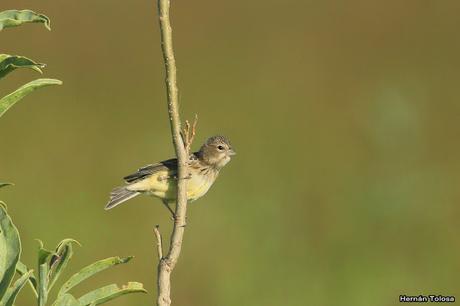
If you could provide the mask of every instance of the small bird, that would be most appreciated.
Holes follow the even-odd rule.
[[[169,205],[176,201],[177,185],[177,159],[171,159],[155,164],[148,165],[139,169],[134,173],[123,178],[128,185],[115,188],[110,195],[110,200],[104,209],[108,210],[140,194],[147,194],[161,199],[170,212],[175,215]],[[205,195],[216,179],[221,169],[231,160],[231,156],[236,154],[227,138],[223,136],[214,136],[209,138],[201,147],[199,151],[191,154],[188,161],[187,190],[187,201],[191,202]]]

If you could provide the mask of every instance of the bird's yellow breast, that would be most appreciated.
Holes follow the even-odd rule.
[[[177,184],[176,179],[170,172],[165,170],[166,171],[159,171],[146,178],[127,187],[129,189],[144,192],[164,200],[175,200],[177,192],[176,189]],[[215,181],[216,175],[205,174],[197,173],[198,174],[193,174],[187,178],[187,198],[189,201],[193,201],[203,196],[209,189]]]

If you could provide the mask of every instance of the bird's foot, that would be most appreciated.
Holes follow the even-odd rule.
[[[176,214],[173,214],[171,217],[172,221],[174,221],[174,223],[179,225],[181,227],[186,227],[187,216],[186,215],[183,221],[181,217],[180,219]]]
[[[180,179],[191,179],[192,178],[192,174],[190,172],[188,175]],[[180,178],[177,176],[172,177],[176,180],[177,180]]]

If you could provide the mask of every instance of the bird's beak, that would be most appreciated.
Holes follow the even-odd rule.
[[[237,155],[236,154],[236,152],[232,149],[231,149],[228,151],[228,155],[231,156]]]

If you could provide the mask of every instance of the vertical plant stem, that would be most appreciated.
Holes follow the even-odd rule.
[[[39,293],[38,300],[38,305],[41,306],[45,306],[47,301],[48,295],[48,264],[46,263],[42,263],[44,264],[39,265],[39,286],[38,291],[39,289],[38,295]]]
[[[158,0],[158,6],[159,20],[161,35],[161,43],[166,72],[166,82],[168,109],[172,138],[178,162],[177,189],[177,201],[173,228],[170,241],[169,249],[167,255],[159,260],[158,269],[158,278],[157,283],[158,289],[157,306],[164,306],[171,305],[171,296],[170,298],[171,285],[170,276],[178,260],[180,254],[185,227],[185,222],[187,205],[186,190],[186,179],[188,154],[183,140],[181,136],[181,124],[178,105],[178,92],[175,61],[173,49],[172,36],[172,30],[169,16],[170,0]]]

